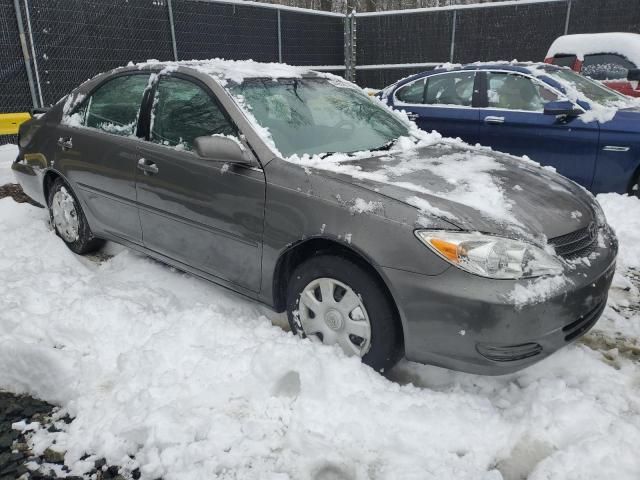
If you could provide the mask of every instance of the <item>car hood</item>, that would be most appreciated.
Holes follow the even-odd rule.
[[[529,160],[495,152],[487,148],[463,146],[455,142],[444,142],[432,146],[339,162],[329,162],[325,168],[326,175],[360,186],[384,196],[410,205],[419,210],[418,225],[428,227],[430,218],[437,217],[462,230],[470,230],[529,239],[545,244],[548,239],[560,236],[588,226],[595,219],[594,198],[580,186],[560,175]]]

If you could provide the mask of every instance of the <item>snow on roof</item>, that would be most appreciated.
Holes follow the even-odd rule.
[[[250,60],[227,60],[219,58],[204,60],[176,61],[167,61],[149,60],[137,64],[131,63],[127,66],[135,66],[142,69],[161,66],[166,70],[174,70],[180,67],[187,67],[215,77],[222,81],[229,80],[233,82],[240,83],[246,78],[299,78],[303,75],[313,73],[311,67],[292,66],[280,63],[263,63]]]
[[[604,53],[612,53],[622,55],[640,67],[640,34],[617,32],[612,32],[608,33],[582,34],[567,35],[559,37],[552,44],[547,54],[547,59],[558,54],[576,54],[579,60],[583,60],[585,55]]]

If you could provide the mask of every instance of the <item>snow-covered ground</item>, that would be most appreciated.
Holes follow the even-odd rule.
[[[7,145],[0,145],[0,186],[9,183],[16,183],[13,174],[10,168],[11,164],[16,157],[18,152],[17,146],[9,144]]]
[[[266,309],[219,287],[177,271],[124,248],[108,244],[105,255],[85,259],[72,254],[48,227],[46,211],[8,198],[0,199],[0,388],[37,397],[61,405],[60,417],[68,412],[75,420],[55,434],[31,424],[36,431],[32,439],[36,452],[51,447],[66,452],[66,463],[76,474],[91,469],[95,458],[106,457],[107,463],[140,468],[144,478],[187,479],[445,479],[502,480],[640,479],[640,370],[637,356],[640,333],[640,296],[632,269],[640,269],[640,200],[614,195],[598,197],[621,242],[620,262],[609,306],[586,342],[571,345],[542,362],[519,373],[501,377],[482,377],[404,362],[384,377],[332,348],[301,340],[273,324]],[[14,153],[7,147],[0,149],[0,180],[12,179],[6,170]]]

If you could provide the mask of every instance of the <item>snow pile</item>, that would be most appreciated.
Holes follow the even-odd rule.
[[[530,479],[601,478],[636,479],[640,473],[637,445],[640,440],[640,395],[634,384],[638,366],[620,357],[614,367],[602,361],[599,354],[583,346],[571,346],[526,371],[501,378],[478,377],[407,363],[394,370],[391,382],[336,349],[304,341],[271,325],[254,303],[126,250],[100,266],[70,253],[47,226],[45,211],[5,199],[0,201],[0,290],[0,387],[62,404],[75,419],[61,434],[38,429],[33,440],[39,451],[51,445],[66,452],[66,462],[76,474],[88,469],[96,456],[105,456],[109,463],[141,468],[143,478],[237,478],[248,479],[351,478],[416,478]]]
[[[579,34],[567,35],[559,37],[553,42],[548,51],[546,58],[551,58],[558,54],[575,54],[580,61],[584,60],[585,55],[608,53],[621,55],[640,67],[640,34],[617,32],[609,32],[607,33]]]
[[[11,165],[16,158],[18,154],[18,147],[15,145],[8,144],[0,146],[0,186],[10,183],[16,183],[13,173],[11,170]]]
[[[640,198],[635,197],[623,196],[615,194],[600,194],[596,197],[604,212],[609,224],[613,226],[620,244],[617,264],[620,269],[634,268],[640,270]]]

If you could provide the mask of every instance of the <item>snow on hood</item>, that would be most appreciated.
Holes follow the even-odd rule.
[[[427,226],[429,217],[441,218],[465,230],[475,230],[498,234],[510,233],[513,237],[530,239],[545,245],[547,239],[562,235],[586,226],[594,217],[590,196],[574,183],[527,159],[521,159],[495,152],[487,148],[470,146],[458,140],[441,138],[437,133],[423,133],[417,140],[403,137],[387,152],[360,152],[351,155],[335,154],[324,158],[320,155],[293,157],[286,159],[303,167],[321,170],[325,175],[340,178],[382,195],[417,207]]]
[[[604,53],[618,54],[625,57],[640,67],[640,35],[634,33],[610,32],[608,33],[582,34],[565,35],[557,38],[550,47],[547,54],[547,58],[553,57],[557,54],[575,54],[580,61],[584,60],[585,55]]]

